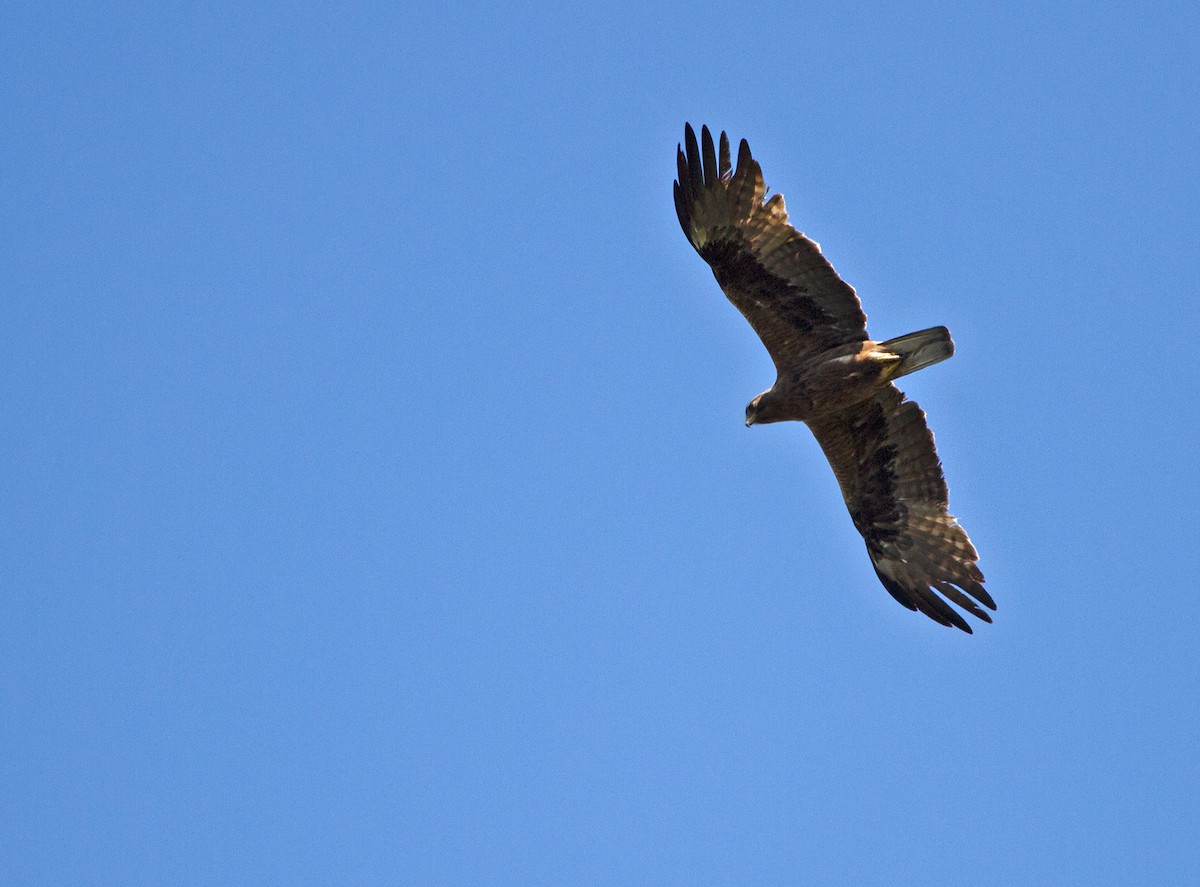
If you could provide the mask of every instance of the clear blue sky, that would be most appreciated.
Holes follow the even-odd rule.
[[[10,4],[0,26],[0,335],[3,447],[0,880],[9,885],[114,884],[1179,884],[1200,882],[1197,534],[1200,15],[1195,4],[467,4]],[[959,354],[903,385],[930,415],[958,514],[981,552],[998,619],[969,638],[900,608],[879,585],[815,441],[802,425],[743,428],[744,404],[774,379],[768,357],[678,230],[670,190],[685,119],[748,139],[797,223],[859,291],[878,339],[945,323]]]

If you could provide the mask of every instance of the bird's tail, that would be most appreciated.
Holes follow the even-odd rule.
[[[906,375],[951,357],[954,352],[954,345],[948,329],[942,325],[924,330],[907,334],[881,343],[883,348],[901,357],[901,362],[890,378],[895,378]]]

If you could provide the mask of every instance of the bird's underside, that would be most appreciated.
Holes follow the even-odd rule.
[[[721,133],[718,149],[705,126],[699,144],[690,125],[685,127],[685,147],[679,148],[675,202],[681,226],[694,248],[709,265],[725,294],[751,324],[770,354],[777,371],[776,383],[747,406],[746,425],[795,420],[807,422],[833,469],[853,521],[863,538],[879,580],[898,602],[941,623],[971,633],[971,627],[951,603],[988,623],[995,603],[984,588],[977,553],[963,529],[948,511],[946,484],[924,413],[897,388],[892,380],[952,356],[953,342],[943,326],[880,342],[868,339],[865,316],[854,290],[839,277],[814,243],[790,225],[781,194],[767,198],[761,169],[743,139],[734,169],[726,135]]]

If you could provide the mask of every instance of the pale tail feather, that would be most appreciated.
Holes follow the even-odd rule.
[[[884,348],[902,357],[902,362],[891,378],[898,378],[949,358],[954,354],[954,345],[947,328],[942,326],[932,328],[907,334],[881,343]]]

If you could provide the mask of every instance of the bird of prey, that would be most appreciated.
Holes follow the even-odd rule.
[[[745,425],[797,420],[808,424],[832,467],[854,525],[863,537],[878,579],[899,604],[971,634],[971,626],[947,601],[988,623],[996,604],[984,588],[977,553],[965,531],[948,511],[947,487],[924,412],[897,388],[893,380],[953,356],[954,347],[947,328],[939,326],[880,342],[868,339],[865,314],[854,289],[842,280],[814,242],[789,224],[783,198],[778,192],[767,199],[763,175],[745,140],[740,143],[736,168],[731,165],[729,140],[723,131],[716,147],[708,128],[703,126],[699,145],[690,123],[677,153],[678,177],[673,190],[679,221],[690,243],[710,266],[722,290],[759,336],[777,368],[775,385],[752,399],[746,408]]]

